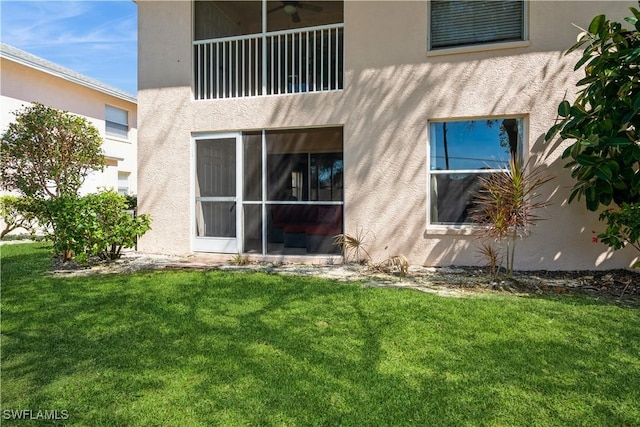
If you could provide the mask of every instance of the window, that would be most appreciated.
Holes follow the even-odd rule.
[[[524,135],[524,118],[488,118],[486,119],[430,122],[430,163],[428,180],[430,188],[430,224],[440,225],[469,224],[473,195],[479,188],[478,178],[484,174],[500,172],[508,169],[511,156],[522,156]]]
[[[129,193],[129,183],[130,173],[128,172],[118,172],[118,193],[122,195],[128,195]]]
[[[430,50],[495,43],[525,40],[525,2],[521,0],[457,1],[432,0],[430,10]]]
[[[106,135],[126,139],[128,135],[129,126],[128,121],[128,111],[107,105],[105,111]]]

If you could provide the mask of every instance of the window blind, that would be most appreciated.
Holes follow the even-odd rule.
[[[105,111],[105,130],[107,135],[116,137],[127,138],[129,129],[128,120],[128,111],[107,105]]]
[[[454,1],[432,0],[431,5],[431,20],[430,25],[431,33],[430,48],[434,49],[499,42],[524,40],[524,1],[513,0],[499,1]]]
[[[106,118],[106,121],[122,125],[128,126],[128,112],[125,110],[110,106],[107,105],[105,114]]]

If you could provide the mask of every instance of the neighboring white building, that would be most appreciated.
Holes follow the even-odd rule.
[[[603,245],[592,243],[593,231],[605,228],[581,203],[566,203],[573,181],[560,156],[567,142],[544,142],[545,132],[555,123],[558,104],[565,98],[574,99],[581,74],[573,69],[581,53],[563,54],[575,42],[577,33],[601,12],[619,22],[637,1],[197,1],[137,0],[139,21],[139,211],[153,215],[154,228],[139,241],[139,250],[168,253],[242,253],[258,258],[303,256],[314,262],[325,262],[336,252],[330,241],[336,233],[365,234],[369,242],[366,248],[375,261],[401,253],[416,265],[478,265],[478,230],[469,220],[470,197],[480,175],[505,170],[509,156],[541,156],[548,171],[558,177],[540,190],[551,203],[532,235],[518,242],[516,269],[580,269],[629,267],[637,256],[632,250],[613,252]]]
[[[4,132],[15,117],[13,113],[34,102],[78,115],[88,119],[100,132],[104,139],[103,150],[108,163],[103,172],[92,173],[86,180],[81,189],[82,194],[93,192],[100,188],[113,188],[124,194],[137,194],[137,102],[134,96],[68,69],[8,45],[0,44],[0,132]]]

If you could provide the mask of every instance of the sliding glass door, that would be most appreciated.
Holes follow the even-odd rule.
[[[276,130],[205,135],[194,139],[194,251],[229,253],[248,253],[272,255],[338,254],[340,249],[333,244],[335,235],[343,233],[343,178],[344,172],[342,127]]]

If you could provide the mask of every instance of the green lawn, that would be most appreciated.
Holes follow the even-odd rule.
[[[8,420],[11,410],[54,411],[69,417],[56,423],[81,426],[210,426],[214,425],[361,426],[437,425],[562,426],[640,426],[640,310],[579,298],[528,298],[504,296],[445,298],[410,290],[369,288],[323,280],[251,273],[168,271],[80,278],[55,278],[48,275],[50,257],[47,244],[2,245],[1,425],[50,425],[56,422]]]

